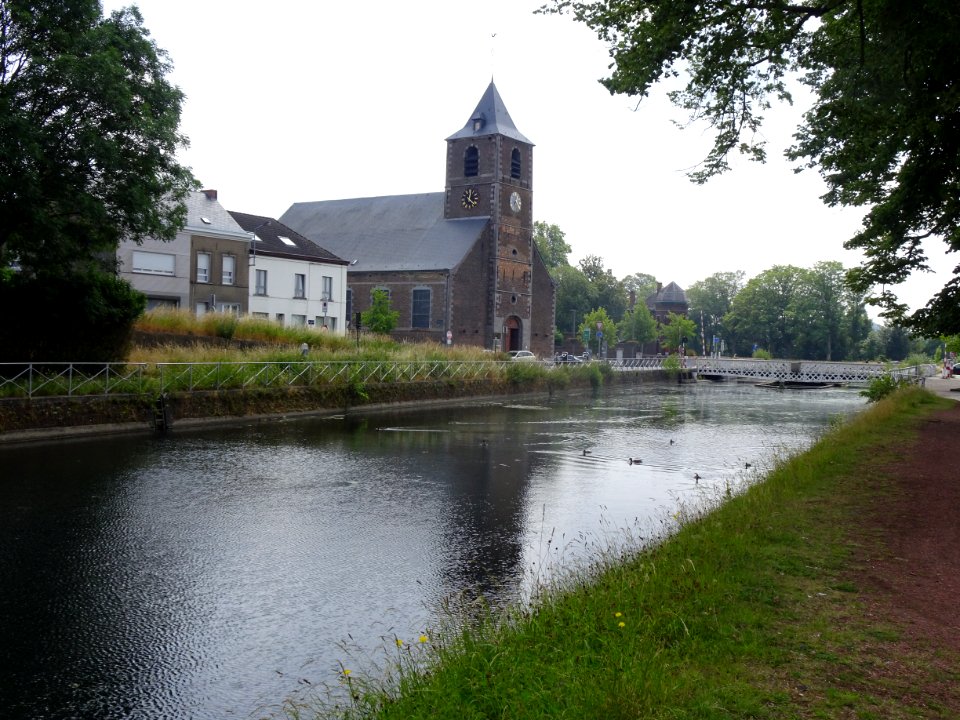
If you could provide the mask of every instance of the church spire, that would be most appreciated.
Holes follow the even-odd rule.
[[[534,144],[518,131],[506,108],[492,80],[466,124],[461,130],[447,138],[448,141],[456,139],[498,134],[529,145]]]

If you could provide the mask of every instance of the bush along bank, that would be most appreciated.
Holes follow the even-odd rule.
[[[531,363],[511,363],[499,379],[450,380],[402,383],[347,383],[294,387],[191,391],[166,394],[165,399],[172,427],[214,421],[225,422],[240,418],[285,416],[300,413],[340,412],[383,405],[418,404],[483,396],[502,396],[532,393],[553,393],[567,390],[655,382],[676,382],[675,378],[664,372],[617,373],[597,362],[587,367],[555,370]],[[76,435],[123,432],[145,432],[154,430],[158,398],[155,394],[109,396],[101,395],[23,399],[17,398],[0,398],[0,443]]]
[[[729,490],[701,507],[681,507],[663,520],[664,537],[633,547],[612,547],[599,553],[594,564],[565,572],[559,581],[543,589],[529,606],[449,615],[445,624],[416,638],[395,638],[390,646],[395,661],[383,679],[365,677],[345,663],[328,697],[287,701],[277,712],[286,717],[469,719],[476,718],[749,718],[946,717],[923,707],[922,692],[907,698],[882,692],[883,676],[872,671],[875,658],[850,657],[851,648],[874,647],[890,634],[857,609],[857,589],[848,578],[853,536],[862,545],[860,522],[877,497],[889,492],[893,482],[876,469],[915,435],[921,417],[950,403],[918,389],[907,389],[876,404],[845,425],[834,428],[805,453],[781,460],[764,481]],[[939,650],[911,659],[920,666]]]

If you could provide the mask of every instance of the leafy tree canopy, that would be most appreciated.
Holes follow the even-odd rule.
[[[686,86],[669,94],[673,102],[716,130],[714,146],[692,179],[701,182],[729,168],[728,156],[735,150],[761,162],[767,157],[759,126],[773,101],[791,101],[788,82],[796,76],[814,92],[815,100],[786,155],[818,169],[829,187],[823,198],[826,204],[867,207],[862,229],[846,242],[848,248],[862,249],[866,260],[847,277],[854,289],[865,294],[880,285],[884,289],[867,299],[893,320],[903,320],[929,336],[960,332],[960,268],[928,305],[905,318],[906,308],[889,288],[928,266],[922,240],[932,237],[944,239],[950,252],[960,250],[960,101],[956,84],[960,71],[956,37],[960,36],[960,4],[953,0],[712,0],[701,2],[651,0],[549,0],[542,12],[568,12],[595,31],[610,48],[612,75],[601,81],[611,92],[643,97],[659,80],[685,75]]]
[[[600,353],[602,341],[611,344],[616,342],[618,326],[603,307],[598,307],[587,314],[578,329],[578,336],[583,338],[585,331],[589,331],[589,341],[585,344],[596,353]]]
[[[579,261],[581,271],[593,287],[596,293],[596,307],[602,307],[608,312],[611,318],[617,321],[621,320],[627,308],[627,295],[622,282],[616,279],[611,270],[604,268],[602,258],[592,255],[588,255]]]
[[[636,300],[641,303],[650,295],[656,292],[657,288],[657,281],[654,276],[646,273],[634,273],[623,278],[622,283],[627,292],[634,292]]]
[[[620,340],[644,343],[654,340],[657,336],[657,322],[644,302],[638,302],[633,308],[627,310],[622,321],[618,325],[618,336]]]
[[[696,328],[695,323],[687,317],[677,313],[669,312],[666,321],[660,324],[659,331],[664,347],[672,351],[679,351],[680,346],[687,346],[693,341]]]
[[[98,0],[0,0],[0,218],[0,268],[17,264],[25,276],[59,276],[112,257],[120,239],[147,237],[172,239],[185,220],[184,195],[196,184],[188,170],[177,163],[174,153],[187,142],[178,130],[183,94],[165,79],[171,67],[166,55],[152,42],[136,7],[121,10],[104,19]]]
[[[561,267],[568,265],[568,256],[572,249],[565,239],[565,233],[555,224],[550,224],[540,221],[535,221],[533,239],[552,277],[556,278],[556,271]]]
[[[372,332],[382,334],[388,334],[395,328],[399,318],[399,312],[391,309],[390,296],[386,290],[380,288],[373,290],[371,308],[361,314],[362,324]]]

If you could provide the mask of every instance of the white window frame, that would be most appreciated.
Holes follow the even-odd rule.
[[[196,277],[196,282],[198,283],[209,284],[210,278],[211,254],[207,252],[197,252]]]
[[[299,327],[307,325],[307,316],[299,314],[291,314],[291,326]]]
[[[331,301],[333,293],[333,280],[332,276],[322,276],[322,289],[321,300],[326,301]]]
[[[255,276],[255,295],[260,296],[267,296],[268,278],[267,270],[257,269]]]
[[[131,272],[141,274],[145,274],[169,276],[175,276],[176,262],[176,255],[167,253],[158,253],[134,250],[132,254],[131,263]]]
[[[236,269],[236,259],[234,255],[222,255],[222,285],[235,285]]]
[[[294,273],[294,298],[298,299],[302,299],[306,298],[306,274],[302,273]]]

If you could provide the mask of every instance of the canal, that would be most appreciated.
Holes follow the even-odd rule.
[[[396,648],[396,639],[413,644],[436,623],[445,600],[467,592],[500,603],[525,598],[534,584],[617,543],[642,541],[666,531],[678,506],[702,506],[762,474],[781,455],[803,448],[834,420],[859,411],[865,402],[854,389],[781,391],[744,385],[699,383],[691,385],[645,385],[630,390],[537,397],[358,416],[262,423],[153,437],[122,437],[3,449],[0,454],[0,716],[41,720],[147,718],[214,720],[256,717],[290,696],[335,682],[342,667],[363,673]]]

